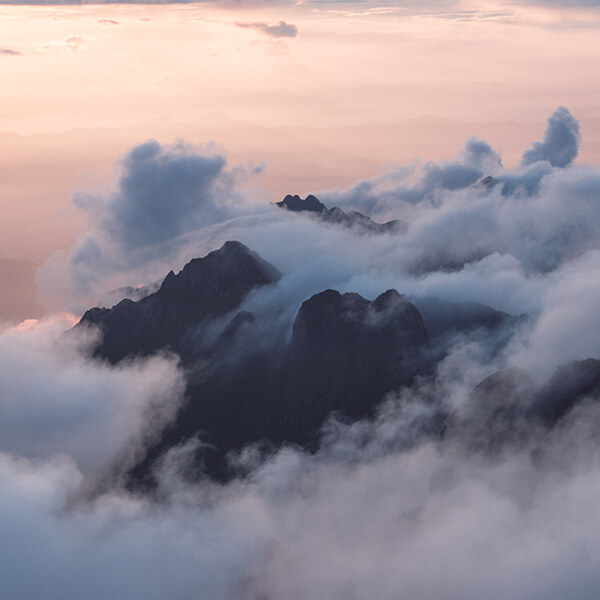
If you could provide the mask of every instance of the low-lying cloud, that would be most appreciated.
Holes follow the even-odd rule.
[[[371,236],[249,199],[235,168],[228,170],[223,154],[182,144],[169,147],[150,141],[131,150],[120,163],[120,176],[113,190],[100,195],[78,194],[76,201],[89,217],[89,229],[67,258],[66,269],[73,282],[97,293],[116,276],[161,274],[232,239],[240,240],[275,265],[284,274],[280,282],[249,296],[244,308],[287,329],[301,301],[326,288],[358,292],[371,299],[392,286],[410,297],[479,302],[514,315],[527,314],[526,324],[499,353],[488,352],[489,340],[456,335],[434,373],[407,389],[392,391],[371,421],[327,423],[320,449],[312,454],[290,447],[269,453],[248,447],[237,458],[249,476],[226,484],[186,480],[181,474],[194,445],[175,448],[158,468],[159,500],[89,483],[117,457],[138,451],[151,423],[167,420],[180,399],[182,375],[171,357],[158,357],[116,368],[90,361],[71,347],[56,348],[57,320],[2,332],[0,339],[0,524],[5,541],[0,552],[6,575],[0,578],[1,597],[178,598],[264,599],[340,598],[473,598],[539,600],[595,600],[600,582],[598,490],[600,455],[596,432],[600,417],[596,397],[587,398],[561,426],[549,432],[532,428],[528,437],[495,453],[473,452],[465,429],[458,434],[425,426],[437,407],[458,417],[487,409],[473,404],[472,389],[485,377],[503,368],[520,368],[539,386],[564,362],[600,356],[598,285],[600,278],[600,168],[574,163],[580,138],[577,120],[562,107],[550,117],[544,138],[525,152],[521,166],[507,170],[498,153],[484,141],[472,137],[454,159],[401,166],[345,189],[317,193],[328,205],[363,211],[376,220],[399,217],[409,225],[406,232]]]
[[[134,445],[141,442],[144,435],[152,430],[151,416],[166,418],[173,414],[183,391],[183,382],[174,358],[158,356],[145,361],[135,361],[116,369],[91,360],[86,351],[93,343],[97,332],[81,332],[67,340],[60,335],[73,325],[73,316],[64,315],[37,321],[26,321],[19,326],[6,329],[0,336],[0,451],[30,459],[41,460],[53,455],[67,455],[83,473],[92,472],[96,475],[121,453],[135,450]]]

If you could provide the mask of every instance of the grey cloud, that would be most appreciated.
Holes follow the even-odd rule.
[[[295,38],[298,34],[298,30],[295,25],[286,23],[285,21],[281,20],[277,25],[269,25],[268,23],[258,22],[244,23],[246,22],[237,22],[235,26],[242,28],[253,29],[269,37],[278,38]]]
[[[166,419],[176,409],[182,390],[182,380],[173,360],[160,357],[127,365],[119,369],[110,369],[86,357],[86,350],[95,340],[94,332],[81,333],[77,339],[63,340],[59,335],[73,323],[64,317],[52,317],[31,325],[9,329],[0,334],[0,451],[38,460],[61,454],[69,456],[82,472],[96,474],[109,466],[109,461],[132,447],[135,441],[141,443],[143,435],[151,433],[150,410]]]
[[[128,281],[107,281],[104,276],[144,266],[158,260],[163,264],[188,242],[187,236],[197,230],[228,219],[243,211],[244,196],[235,186],[250,173],[241,168],[226,170],[226,158],[221,154],[182,143],[166,147],[152,140],[132,148],[120,161],[120,175],[114,190],[103,194],[77,193],[74,198],[75,205],[89,216],[89,228],[71,252],[68,263],[68,276],[80,291],[94,291],[97,298],[112,288],[132,283]],[[161,273],[153,273],[152,278],[156,278]]]
[[[12,49],[6,48],[0,48],[0,55],[9,56],[16,56],[21,55],[21,52]]]
[[[223,176],[225,158],[219,155],[201,156],[181,147],[172,152],[151,140],[133,149],[122,159],[123,173],[116,192],[101,209],[100,225],[110,238],[125,250],[142,247],[172,239],[184,232],[197,226],[199,218],[204,219],[207,212],[215,213],[214,218],[222,217],[224,213],[218,203],[215,186]],[[100,207],[89,204],[95,201],[89,198],[76,198],[77,205],[93,213]]]
[[[578,122],[565,107],[559,107],[549,118],[543,141],[534,143],[531,148],[524,153],[521,159],[521,166],[527,166],[538,161],[548,161],[552,165],[558,167],[565,167],[572,163],[578,154],[581,137]]]
[[[495,174],[502,166],[501,157],[487,143],[476,138],[470,138],[455,160],[435,162],[430,161],[411,167],[399,167],[375,179],[362,180],[344,192],[323,192],[323,197],[328,203],[348,205],[367,212],[378,211],[387,205],[392,205],[401,202],[416,204],[432,197],[441,190],[459,190],[473,185],[485,176]]]
[[[370,212],[386,211],[386,207],[397,205],[399,201],[416,204],[425,200],[433,201],[436,194],[454,190],[467,189],[484,177],[493,176],[493,184],[501,183],[502,193],[508,196],[518,193],[537,194],[542,179],[551,172],[553,167],[567,167],[577,155],[581,138],[578,122],[565,107],[560,107],[549,117],[543,141],[534,143],[523,155],[519,169],[504,170],[500,156],[486,142],[473,138],[468,141],[463,149],[453,161],[428,162],[411,167],[399,167],[376,178],[360,181],[348,190],[322,193],[323,199],[330,203],[347,205]]]
[[[99,24],[107,26],[117,26],[121,23],[118,21],[111,19],[101,19],[97,21]]]
[[[535,452],[513,449],[496,458],[481,456],[455,444],[432,440],[416,441],[414,433],[427,417],[426,399],[433,394],[447,399],[466,395],[468,386],[450,375],[451,367],[433,383],[389,399],[374,420],[351,424],[330,423],[322,449],[311,456],[288,447],[265,459],[249,450],[242,459],[255,466],[247,480],[217,487],[207,482],[192,486],[179,478],[178,467],[185,458],[186,448],[179,448],[161,473],[164,498],[160,503],[113,491],[86,503],[69,501],[80,485],[81,473],[67,455],[34,461],[0,453],[0,519],[4,542],[0,549],[4,575],[0,580],[2,597],[89,598],[182,598],[254,599],[359,598],[396,599],[399,594],[425,598],[485,597],[494,600],[522,599],[533,600],[594,600],[600,579],[596,550],[600,521],[594,497],[600,470],[595,434],[600,416],[596,407],[588,408],[549,439],[534,439]]]
[[[257,449],[247,449],[236,459],[250,468],[246,479],[223,485],[185,482],[180,470],[192,448],[178,447],[161,466],[161,503],[118,490],[74,503],[88,464],[104,464],[125,438],[144,424],[128,402],[142,408],[179,376],[166,359],[116,369],[95,365],[74,354],[53,356],[47,335],[12,329],[0,336],[0,431],[5,444],[0,455],[1,597],[67,598],[214,598],[229,600],[328,598],[484,598],[492,600],[595,600],[600,582],[597,548],[600,526],[596,500],[600,469],[597,434],[600,415],[597,402],[588,402],[555,432],[491,456],[471,452],[459,439],[417,436],[437,406],[468,416],[471,390],[481,379],[500,369],[517,365],[543,381],[563,361],[600,355],[598,287],[600,279],[600,168],[574,165],[562,169],[545,160],[514,169],[502,168],[499,156],[484,141],[470,140],[455,160],[398,169],[327,197],[408,221],[406,234],[367,237],[278,209],[229,201],[238,193],[220,155],[147,143],[132,150],[123,161],[121,179],[111,194],[77,199],[92,219],[88,248],[78,247],[88,274],[134,267],[151,258],[169,261],[200,255],[230,238],[241,240],[284,273],[279,284],[249,297],[246,308],[272,322],[282,318],[277,311],[285,303],[288,327],[295,308],[310,294],[329,287],[373,297],[391,286],[412,296],[475,301],[515,314],[529,312],[530,322],[502,353],[491,358],[484,341],[459,337],[432,377],[390,395],[372,420],[348,424],[333,420],[326,426],[322,447],[311,455],[290,447],[266,456]],[[128,423],[116,444],[105,443],[120,422]],[[89,438],[92,460],[76,440]],[[163,218],[167,234],[158,231],[154,224]]]

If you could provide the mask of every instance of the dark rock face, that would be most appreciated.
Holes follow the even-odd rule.
[[[151,464],[169,449],[201,433],[204,446],[198,452],[198,464],[204,464],[207,473],[216,478],[228,478],[227,453],[261,442],[276,446],[287,442],[309,448],[315,446],[320,428],[333,412],[350,419],[370,416],[386,393],[412,381],[420,366],[419,356],[427,341],[427,335],[418,311],[394,290],[390,290],[371,302],[356,294],[344,294],[328,289],[304,302],[294,322],[291,342],[283,348],[275,348],[270,352],[251,355],[233,365],[221,361],[211,374],[189,386],[189,399],[176,421],[166,429],[161,440],[149,450],[146,460],[133,471],[134,478],[143,480],[151,470]],[[246,334],[252,340],[252,317],[247,313],[239,313],[222,334],[230,336],[233,327],[246,328]]]
[[[368,416],[386,393],[403,385],[409,385],[422,367],[421,355],[427,343],[428,337],[420,315],[413,305],[405,301],[396,290],[389,290],[370,303],[358,294],[342,294],[333,290],[326,290],[304,302],[294,323],[287,368],[287,381],[283,395],[285,403],[294,409],[281,416],[287,422],[294,422],[304,436],[310,435],[316,422],[322,422],[333,410],[353,419]]]
[[[532,424],[529,419],[529,408],[536,391],[533,381],[528,374],[518,368],[511,368],[494,373],[483,380],[473,389],[465,405],[460,412],[449,415],[444,434],[451,438],[458,439],[472,451],[496,453],[504,447],[525,442],[530,438]]]
[[[304,200],[298,195],[290,195],[288,194],[282,201],[277,203],[278,206],[296,212],[301,212],[305,211],[319,213],[325,212],[327,210],[324,204],[319,201],[314,195],[308,195]]]
[[[422,316],[429,334],[431,338],[459,333],[473,332],[479,329],[491,332],[513,328],[527,319],[526,315],[521,315],[517,317],[508,314],[477,303],[467,302],[453,302],[434,297],[410,299],[417,307]]]
[[[383,234],[386,233],[402,233],[406,231],[406,224],[398,220],[392,220],[382,224],[377,223],[367,216],[357,211],[352,211],[346,212],[338,207],[334,207],[329,209],[319,200],[314,195],[310,195],[304,200],[297,195],[287,195],[281,202],[275,203],[280,207],[295,212],[308,212],[316,215],[322,220],[329,223],[353,229],[361,233]]]
[[[505,448],[540,443],[567,419],[573,410],[587,402],[600,403],[600,360],[590,359],[568,363],[557,368],[549,380],[540,387],[536,387],[529,375],[520,369],[512,368],[494,373],[477,385],[459,413],[450,415],[446,423],[444,435],[475,451],[481,451],[495,454]]]
[[[123,287],[112,290],[104,294],[98,301],[98,306],[105,307],[111,307],[115,305],[123,299],[129,299],[134,301],[138,301],[147,296],[157,291],[160,287],[162,281],[157,281],[146,285],[138,287],[128,286]]]
[[[532,409],[535,414],[545,425],[550,427],[554,426],[582,401],[587,399],[600,400],[600,360],[590,358],[585,360],[571,362],[559,367],[545,385],[541,388],[536,396]]]
[[[233,311],[253,289],[275,282],[279,277],[277,270],[239,242],[226,242],[221,249],[210,253],[204,258],[191,260],[177,276],[171,271],[164,280],[158,291],[136,302],[126,299],[110,309],[94,308],[84,314],[78,326],[99,326],[103,339],[95,351],[96,356],[115,363],[128,356],[145,356],[160,350],[166,350],[178,353],[184,358],[193,352],[199,328],[210,320]]]
[[[436,366],[457,335],[470,339],[483,339],[485,347],[501,347],[523,319],[476,304],[455,304],[434,299],[414,299],[423,312],[392,288],[371,301],[357,294],[326,289],[303,302],[292,325],[291,339],[260,345],[261,321],[239,307],[251,291],[278,281],[277,270],[238,242],[227,242],[222,248],[187,264],[179,274],[169,273],[158,290],[139,301],[124,300],[111,309],[97,308],[87,311],[77,326],[98,325],[103,335],[94,356],[115,363],[127,358],[167,350],[179,354],[187,378],[186,398],[177,416],[148,447],[136,464],[127,466],[126,479],[130,487],[153,488],[155,468],[168,451],[196,438],[202,442],[194,452],[194,476],[205,475],[223,480],[235,475],[230,455],[253,443],[273,448],[285,444],[297,444],[307,449],[317,449],[322,426],[333,413],[349,421],[373,416],[386,394],[412,385],[416,379],[434,376]],[[506,448],[528,444],[557,427],[583,401],[600,401],[600,360],[590,359],[563,365],[542,387],[536,387],[527,373],[515,368],[494,373],[476,386],[459,410],[449,414],[443,403],[432,414],[428,436],[440,435],[443,443],[457,443],[470,451],[496,454]]]

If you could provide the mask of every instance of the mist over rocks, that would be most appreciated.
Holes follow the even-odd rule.
[[[147,481],[168,451],[200,436],[204,443],[197,453],[199,469],[216,478],[227,477],[227,455],[250,444],[265,443],[276,447],[286,442],[308,447],[317,442],[321,426],[333,412],[354,419],[370,416],[386,393],[413,382],[415,376],[427,372],[432,366],[427,349],[428,335],[418,310],[395,290],[388,290],[371,302],[356,294],[326,290],[303,302],[294,321],[290,340],[261,348],[254,341],[261,333],[254,314],[241,309],[245,298],[252,290],[278,282],[278,271],[239,242],[227,242],[221,249],[189,263],[177,276],[170,271],[158,291],[137,302],[124,300],[111,309],[92,309],[86,312],[74,330],[99,327],[101,339],[92,352],[95,357],[115,364],[129,358],[160,352],[175,352],[187,372],[187,398],[175,420],[169,423],[159,441],[148,449],[147,458],[132,470],[133,480]],[[210,333],[219,322],[225,324],[216,337]]]
[[[237,473],[231,457],[254,444],[275,450],[288,443],[313,451],[319,450],[322,427],[332,418],[353,421],[374,417],[387,396],[439,376],[440,366],[463,344],[479,348],[479,361],[490,366],[502,360],[511,343],[532,324],[526,315],[515,316],[475,303],[460,303],[434,298],[414,298],[416,306],[392,288],[370,301],[358,294],[327,289],[304,301],[293,321],[289,341],[280,335],[267,344],[258,344],[265,318],[243,309],[248,293],[285,283],[276,269],[239,242],[227,242],[221,249],[188,263],[178,276],[170,271],[157,292],[135,303],[126,299],[111,309],[88,310],[74,330],[99,325],[102,337],[93,354],[114,364],[128,358],[166,351],[176,353],[186,372],[187,392],[178,414],[146,448],[144,456],[124,475],[129,486],[153,489],[158,483],[156,471],[173,450],[201,440],[188,457],[186,474],[193,479],[206,476],[226,482]],[[482,451],[501,448],[522,438],[528,443],[538,429],[551,429],[588,395],[598,392],[596,361],[566,364],[540,390],[523,369],[508,368],[475,383],[462,409],[456,412],[444,403],[433,402],[423,430],[428,436],[435,432]],[[563,374],[572,373],[570,386]]]
[[[598,487],[600,479],[600,338],[595,324],[600,320],[600,170],[573,160],[579,137],[570,117],[559,110],[523,165],[504,167],[498,153],[482,140],[470,138],[454,158],[397,166],[342,190],[319,191],[315,197],[347,214],[354,210],[379,223],[395,218],[407,223],[406,232],[364,236],[357,228],[333,225],[306,210],[297,215],[247,194],[234,169],[184,169],[190,180],[207,183],[191,205],[175,202],[181,221],[164,237],[151,235],[172,198],[154,196],[134,174],[152,170],[158,187],[168,191],[174,165],[205,165],[217,151],[150,146],[121,166],[116,187],[88,206],[89,225],[77,244],[91,235],[100,251],[69,267],[76,283],[86,283],[96,300],[104,290],[161,280],[172,270],[163,292],[94,310],[98,322],[70,328],[78,318],[67,315],[0,329],[0,524],[5,542],[0,548],[1,598],[217,598],[225,600],[332,598],[484,598],[492,600],[595,600],[600,586]],[[112,202],[136,205],[143,216],[145,201],[160,203],[139,244],[126,247],[103,225]],[[77,285],[63,288],[73,307],[85,302]],[[122,177],[137,183],[126,195],[117,184]],[[115,345],[102,346],[102,328]]]
[[[275,268],[261,259],[241,243],[231,241],[202,259],[195,259],[186,264],[180,273],[169,272],[157,291],[135,302],[126,298],[110,309],[102,308],[89,309],[83,316],[78,326],[99,327],[103,338],[95,350],[95,355],[115,363],[128,356],[145,356],[160,350],[177,352],[184,358],[195,355],[195,346],[202,342],[194,337],[202,333],[197,329],[209,320],[229,313],[256,287],[274,283],[280,276]]]

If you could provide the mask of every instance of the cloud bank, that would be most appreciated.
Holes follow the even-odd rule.
[[[474,452],[469,437],[439,432],[420,436],[438,405],[465,419],[487,408],[474,404],[473,388],[485,377],[501,369],[523,368],[538,386],[563,362],[600,356],[598,285],[600,278],[600,168],[574,163],[580,138],[576,120],[562,107],[550,117],[544,139],[528,149],[519,167],[506,170],[498,153],[483,141],[472,137],[454,159],[401,166],[345,189],[317,193],[328,204],[363,210],[375,219],[400,218],[409,225],[405,234],[365,235],[266,204],[258,208],[221,154],[183,145],[168,147],[150,141],[133,149],[122,159],[117,186],[103,195],[77,195],[76,203],[90,216],[89,229],[67,259],[67,273],[98,292],[115,275],[162,272],[219,246],[225,239],[239,239],[275,265],[284,274],[278,284],[249,297],[244,307],[274,326],[288,327],[301,300],[326,288],[358,292],[371,299],[390,287],[417,298],[480,302],[515,315],[528,313],[527,323],[500,353],[489,353],[489,340],[455,336],[433,376],[389,395],[372,421],[327,423],[320,449],[311,455],[292,447],[269,453],[250,447],[236,457],[249,476],[227,484],[190,483],[182,476],[194,445],[175,448],[159,468],[157,499],[99,486],[91,497],[81,487],[120,454],[139,450],[157,405],[172,407],[154,421],[165,420],[177,404],[181,373],[167,356],[115,369],[90,361],[71,347],[55,351],[56,323],[6,330],[0,337],[0,523],[5,541],[0,552],[2,597],[177,598],[267,599],[338,598],[407,598],[595,599],[600,581],[598,489],[600,456],[596,433],[600,415],[597,398],[591,396],[553,432],[534,431],[527,439],[492,453]]]

